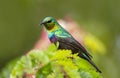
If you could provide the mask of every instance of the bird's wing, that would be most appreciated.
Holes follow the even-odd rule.
[[[79,57],[81,57],[87,60],[92,65],[96,68],[96,70],[101,73],[101,70],[94,64],[94,62],[91,60],[92,56],[87,52],[87,50],[77,41],[73,37],[61,38],[61,37],[57,37],[57,36],[55,36],[57,41],[60,43],[62,43],[63,44],[63,47],[66,47],[66,46],[73,49],[74,48],[77,49],[79,51],[78,53],[80,53],[80,55],[83,55]],[[78,49],[79,49],[79,50]],[[78,56],[79,56],[79,55]]]
[[[58,42],[62,43],[66,45],[72,46],[74,48],[79,49],[79,51],[83,53],[83,55],[84,53],[86,57],[87,56],[90,60],[92,57],[82,45],[72,37],[69,37],[63,38],[55,36]]]

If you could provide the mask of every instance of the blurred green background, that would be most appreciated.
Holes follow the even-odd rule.
[[[120,73],[120,56],[119,58],[120,52],[120,28],[119,23],[120,25],[120,0],[71,0],[58,0],[10,0],[1,0],[0,3],[0,69],[9,61],[19,56],[24,54],[32,48],[37,40],[38,40],[40,34],[40,30],[41,30],[38,26],[39,22],[46,16],[52,16],[56,18],[62,18],[67,15],[69,15],[72,17],[89,32],[96,36],[106,45],[107,49],[107,54],[103,56],[101,55],[100,64],[99,64],[103,71],[103,76],[106,78],[119,78],[120,76],[119,71]]]

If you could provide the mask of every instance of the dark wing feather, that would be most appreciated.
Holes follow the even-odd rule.
[[[63,38],[55,36],[56,41],[60,42],[59,43],[59,45],[58,49],[68,49],[72,50],[72,53],[78,53],[78,57],[79,56],[85,59],[92,65],[96,68],[97,71],[101,73],[101,71],[94,63],[91,59],[92,57],[81,44],[72,37]]]
[[[92,56],[91,56],[81,44],[72,37],[63,38],[55,36],[60,45],[60,50],[62,47],[62,49],[66,48],[66,50],[68,46],[68,49],[72,49],[73,51],[73,53],[77,53],[77,52],[84,58],[87,58],[88,57],[90,60]],[[83,55],[87,56],[87,57],[83,57]],[[74,51],[78,51],[76,52]]]

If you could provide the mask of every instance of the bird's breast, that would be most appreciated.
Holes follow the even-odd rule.
[[[52,35],[49,35],[49,38],[52,43],[55,43],[57,40],[54,34],[50,34]]]

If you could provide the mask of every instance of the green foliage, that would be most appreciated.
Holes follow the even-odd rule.
[[[77,54],[72,55],[70,50],[56,50],[56,47],[53,45],[51,45],[46,51],[34,50],[31,51],[27,54],[21,57],[21,59],[17,62],[12,71],[10,75],[10,78],[24,78],[22,77],[29,78],[33,77],[40,78],[101,78],[103,77],[99,74],[101,73],[96,72],[96,70],[86,61],[78,57]]]
[[[96,37],[91,34],[88,34],[88,35],[84,37],[84,43],[87,48],[88,49],[92,52],[96,52],[101,54],[105,54],[106,52],[106,48],[104,44]]]
[[[18,60],[18,58],[14,60],[13,60],[6,65],[1,71],[0,74],[0,78],[9,78],[9,76],[11,72],[11,71],[15,65]]]

